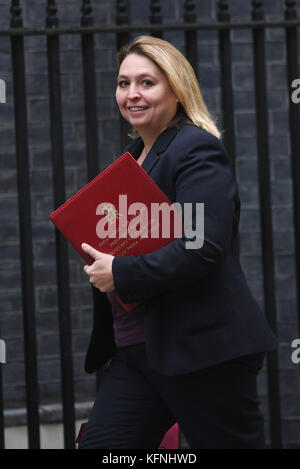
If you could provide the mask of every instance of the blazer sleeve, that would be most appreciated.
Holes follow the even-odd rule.
[[[144,301],[167,291],[174,290],[197,282],[204,276],[216,269],[229,251],[233,227],[235,187],[228,158],[221,142],[214,136],[205,132],[205,136],[192,139],[184,145],[180,156],[174,164],[173,175],[175,185],[176,201],[183,207],[184,202],[192,204],[192,227],[196,228],[196,203],[204,203],[204,241],[201,247],[194,249],[188,249],[186,243],[189,239],[185,232],[181,238],[177,238],[166,246],[147,254],[135,255],[114,258],[112,266],[115,287],[123,302],[128,303],[138,301]]]

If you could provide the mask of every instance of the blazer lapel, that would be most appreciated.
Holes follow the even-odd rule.
[[[152,146],[148,154],[142,164],[141,167],[149,174],[159,159],[159,155],[166,150],[166,149],[177,133],[178,129],[177,127],[170,127],[163,131],[159,136],[155,142]],[[141,137],[139,137],[132,142],[125,148],[124,153],[127,151],[136,159],[138,158],[142,150],[144,145]]]
[[[157,154],[152,147],[146,157],[141,166],[145,171],[149,174],[152,169],[157,162],[158,162],[159,158]]]
[[[126,147],[123,153],[128,152],[137,160],[139,156],[143,149],[144,145],[142,140],[140,136]],[[141,166],[148,174],[158,160],[159,159],[153,145],[144,161],[143,162]]]

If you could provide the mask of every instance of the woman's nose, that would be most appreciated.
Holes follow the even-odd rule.
[[[128,98],[130,99],[134,99],[138,97],[140,97],[140,93],[136,85],[133,84],[129,87],[128,92]]]

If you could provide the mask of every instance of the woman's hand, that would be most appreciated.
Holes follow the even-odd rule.
[[[90,277],[90,282],[97,288],[102,292],[111,292],[115,290],[112,271],[112,264],[114,256],[101,252],[95,249],[89,245],[84,242],[81,246],[84,252],[90,255],[94,260],[93,264],[84,266],[84,270],[86,274]]]

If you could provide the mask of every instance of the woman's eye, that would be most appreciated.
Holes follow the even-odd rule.
[[[144,79],[143,84],[148,87],[153,85],[153,82],[150,80],[145,80]]]
[[[122,80],[123,81],[119,81],[118,84],[120,87],[123,87],[127,86],[129,82],[128,81]]]
[[[129,86],[129,84],[130,84],[128,80],[121,80],[118,82],[118,86],[122,88]],[[150,80],[145,79],[145,80],[142,81],[143,86],[148,87],[153,86],[153,82]]]

